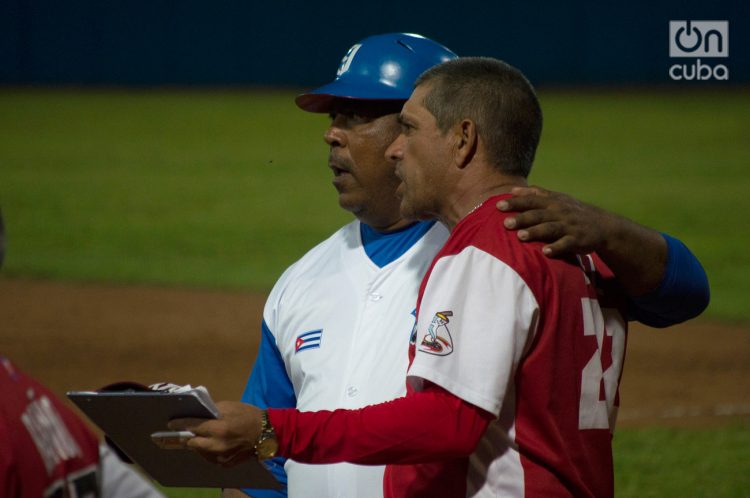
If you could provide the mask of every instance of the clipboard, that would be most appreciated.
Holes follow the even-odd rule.
[[[184,393],[150,391],[102,392],[80,391],[67,393],[67,397],[91,419],[127,456],[160,484],[164,486],[232,488],[281,489],[281,485],[261,463],[254,459],[247,460],[233,467],[227,468],[211,463],[192,450],[184,449],[161,449],[151,441],[151,433],[165,430],[170,419],[187,417],[206,418],[217,418],[217,413],[211,400],[193,391]]]

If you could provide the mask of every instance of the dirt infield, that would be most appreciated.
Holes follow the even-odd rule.
[[[125,287],[9,279],[0,279],[0,351],[61,395],[68,390],[96,388],[115,381],[132,380],[147,383],[165,381],[207,385],[215,399],[237,399],[240,395],[256,353],[264,295],[149,287]],[[618,426],[671,425],[707,425],[728,423],[737,419],[750,420],[750,328],[718,325],[701,320],[662,331],[634,325],[631,330],[621,392],[622,406]]]

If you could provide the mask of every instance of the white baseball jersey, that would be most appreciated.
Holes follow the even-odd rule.
[[[380,268],[366,253],[361,236],[360,221],[355,221],[342,228],[285,271],[272,290],[264,309],[264,340],[277,349],[271,352],[262,346],[243,400],[261,406],[293,406],[304,411],[342,408],[353,409],[393,399],[405,393],[409,337],[414,324],[416,301],[421,280],[434,256],[448,237],[448,230],[438,223],[419,223],[395,235],[404,245],[405,252]],[[305,465],[288,460],[284,466],[288,479],[289,497],[322,497],[381,498],[383,494],[383,467],[344,464],[328,465]],[[277,379],[285,374],[293,392],[279,398],[277,392],[286,389]],[[273,496],[269,494],[252,492],[253,496]]]

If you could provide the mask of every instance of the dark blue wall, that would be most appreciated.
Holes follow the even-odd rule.
[[[750,21],[748,2],[736,1],[651,2],[643,0],[613,3],[603,1],[563,2],[441,2],[425,0],[390,0],[363,3],[332,0],[320,3],[300,0],[254,1],[226,0],[0,0],[0,84],[161,85],[314,85],[330,79],[341,57],[352,43],[371,34],[393,31],[417,32],[436,39],[462,55],[488,55],[501,58],[521,68],[535,84],[669,84],[668,68],[677,61],[668,57],[668,21],[682,19],[707,20],[729,20],[730,58],[703,61],[729,66],[731,83],[750,82]]]

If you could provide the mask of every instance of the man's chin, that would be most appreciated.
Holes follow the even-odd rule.
[[[406,220],[413,222],[420,221],[427,221],[431,220],[436,219],[434,215],[419,209],[418,207],[406,202],[402,198],[399,208],[401,217]]]
[[[401,217],[407,220],[416,221],[420,219],[418,215],[412,207],[412,206],[407,203],[406,204],[402,198],[401,203],[399,208],[400,210]]]
[[[351,213],[355,215],[362,212],[363,208],[363,203],[353,198],[345,193],[340,193],[338,199],[339,205],[342,209]]]

